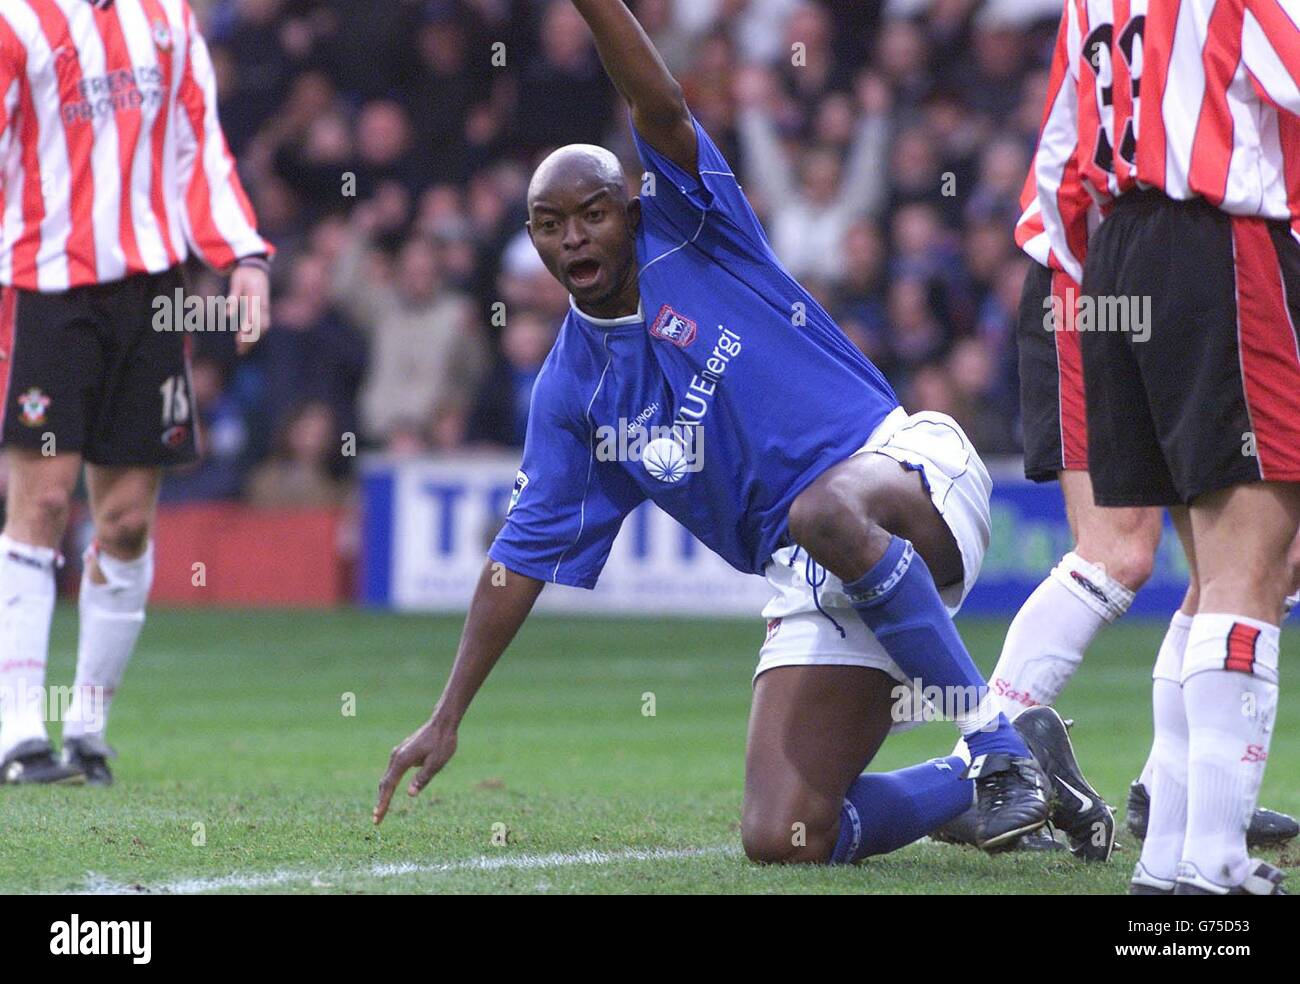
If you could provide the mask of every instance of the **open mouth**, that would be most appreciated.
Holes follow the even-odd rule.
[[[568,278],[573,286],[582,288],[591,286],[596,280],[600,272],[600,263],[592,259],[585,259],[574,262],[568,269]]]

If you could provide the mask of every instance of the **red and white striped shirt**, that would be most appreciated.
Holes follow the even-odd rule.
[[[1300,235],[1300,0],[1072,0],[1067,11],[1069,67],[1078,84],[1079,159],[1084,180],[1104,202],[1136,187],[1155,187],[1177,201],[1200,197],[1230,214],[1291,221]]]
[[[117,280],[132,274],[162,271],[184,260],[192,248],[211,267],[223,270],[240,257],[273,251],[257,232],[253,213],[217,119],[215,78],[207,49],[187,0],[2,0],[0,14],[0,283],[48,292]]]
[[[1040,264],[1067,274],[1077,283],[1081,281],[1089,234],[1101,218],[1092,197],[1082,183],[1077,154],[1079,142],[1077,121],[1078,87],[1070,78],[1067,19],[1064,15],[1058,32],[1050,70],[1048,93],[1038,145],[1020,199],[1022,214],[1016,229],[1016,244]]]

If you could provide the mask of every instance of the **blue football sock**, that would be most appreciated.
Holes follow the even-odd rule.
[[[987,683],[967,651],[941,599],[928,566],[909,541],[895,535],[881,560],[861,577],[843,587],[854,608],[901,670],[923,688],[938,688],[945,696],[943,713],[953,716],[973,756],[997,752],[1028,756],[1028,749],[1002,713],[997,713],[988,695]]]
[[[830,863],[851,863],[868,856],[889,853],[918,839],[972,807],[974,781],[962,779],[966,764],[960,757],[951,756],[890,773],[863,774],[854,780],[847,793],[842,810],[839,835]]]

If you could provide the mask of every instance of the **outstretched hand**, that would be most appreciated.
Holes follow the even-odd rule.
[[[419,770],[407,787],[407,794],[412,797],[417,795],[445,765],[456,751],[457,743],[456,730],[438,723],[431,719],[392,750],[387,769],[378,787],[378,799],[372,815],[373,823],[377,825],[382,822],[388,810],[394,791],[409,769],[418,766]]]

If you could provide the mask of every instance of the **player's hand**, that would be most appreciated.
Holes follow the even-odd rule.
[[[455,752],[457,745],[456,729],[431,719],[394,749],[390,756],[388,767],[379,785],[377,802],[372,815],[373,822],[378,826],[386,814],[394,791],[409,769],[419,766],[419,770],[407,787],[407,794],[412,797],[416,796],[446,764]]]
[[[231,275],[229,294],[227,298],[227,317],[240,317],[236,339],[237,352],[241,355],[246,354],[270,326],[269,278],[267,272],[253,265],[236,266]]]

